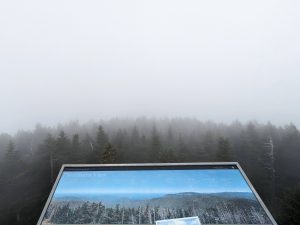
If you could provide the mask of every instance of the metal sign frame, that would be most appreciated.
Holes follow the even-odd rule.
[[[42,225],[42,221],[48,208],[61,177],[65,169],[69,167],[74,168],[111,168],[115,168],[119,170],[126,168],[138,168],[149,167],[154,169],[164,167],[178,167],[178,168],[182,167],[205,166],[236,166],[240,172],[253,193],[264,210],[271,221],[273,225],[277,225],[275,220],[258,194],[238,162],[200,162],[202,163],[195,162],[190,163],[144,163],[122,164],[63,164],[58,175],[45,205],[38,221],[36,225]]]

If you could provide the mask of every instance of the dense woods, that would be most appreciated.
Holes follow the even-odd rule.
[[[269,224],[270,220],[257,202],[237,197],[230,198],[213,196],[213,194],[198,194],[193,193],[192,196],[185,196],[181,192],[180,196],[166,196],[147,202],[143,201],[137,202],[130,202],[124,205],[116,204],[113,206],[105,206],[101,201],[95,202],[88,201],[71,203],[62,201],[55,203],[50,206],[45,218],[45,224],[80,224],[84,223],[89,224],[155,224],[155,220],[160,220],[198,216],[203,224]],[[178,201],[185,202],[189,201],[194,203],[185,205]],[[178,203],[170,206],[169,202]],[[214,201],[219,203],[212,204]]]
[[[292,124],[280,127],[270,124],[261,124],[254,122],[243,124],[237,121],[230,124],[219,124],[211,122],[204,122],[194,119],[163,119],[159,120],[143,118],[134,120],[126,119],[119,119],[81,124],[77,122],[72,122],[52,128],[37,125],[33,131],[19,131],[14,135],[0,134],[0,224],[28,225],[36,223],[62,164],[67,163],[133,163],[156,162],[198,162],[221,161],[236,161],[240,163],[256,189],[279,224],[299,224],[300,208],[299,204],[300,182],[300,134],[298,129]]]

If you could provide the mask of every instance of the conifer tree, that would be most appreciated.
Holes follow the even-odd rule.
[[[103,153],[107,144],[108,144],[108,137],[106,133],[104,131],[103,127],[100,125],[98,128],[96,136],[96,143],[95,150],[94,154],[96,159],[99,161],[101,161],[101,156]]]
[[[131,133],[131,144],[139,143],[140,139],[140,135],[138,130],[136,126],[135,125]]]
[[[215,155],[217,150],[217,146],[216,139],[214,135],[211,131],[206,131],[203,137],[202,144],[204,153],[208,155],[208,159],[212,161],[216,160],[215,159]]]
[[[159,160],[159,154],[161,150],[161,141],[158,133],[155,126],[154,125],[152,130],[151,137],[151,142],[150,146],[151,144],[150,160],[154,162],[160,161]]]
[[[284,213],[282,216],[283,223],[281,224],[297,225],[299,224],[300,218],[300,187],[298,186],[299,187],[295,188],[286,194],[285,198],[284,199]]]
[[[5,157],[6,157],[6,161],[8,162],[12,162],[15,161],[17,156],[15,150],[15,146],[12,140],[10,140],[7,147]]]
[[[173,133],[172,128],[170,125],[168,128],[167,135],[167,139],[169,146],[173,146],[174,144],[174,137]]]
[[[181,162],[185,162],[187,160],[187,156],[189,155],[188,147],[187,149],[186,145],[183,140],[182,136],[180,135],[179,137],[177,147],[178,145],[177,149],[178,147],[178,155],[179,159]]]
[[[105,148],[105,151],[104,151],[102,159],[103,163],[108,163],[106,164],[115,163],[117,159],[117,152],[115,148],[109,143],[108,143]]]
[[[230,161],[231,157],[230,159],[230,145],[228,139],[224,138],[225,137],[220,137],[218,140],[218,148],[217,157],[217,161],[224,161],[222,162]]]
[[[96,146],[95,142],[94,141],[91,137],[89,133],[86,133],[85,136],[82,141],[81,151],[81,155],[83,159],[83,162],[90,163],[99,163],[101,160],[101,154],[100,156],[96,154],[95,146]]]
[[[14,141],[10,140],[6,148],[4,163],[4,166],[7,172],[4,176],[5,177],[9,179],[10,176],[13,176],[17,174],[22,168],[22,162],[18,153],[15,149]]]
[[[124,147],[124,143],[126,138],[126,135],[125,135],[123,130],[119,129],[118,130],[114,136],[113,135],[113,140],[112,140],[114,145],[118,148],[119,148],[119,149]]]
[[[56,156],[59,160],[59,161],[61,164],[66,163],[70,163],[71,159],[70,158],[71,153],[70,142],[66,135],[64,131],[61,131],[59,134],[58,139],[57,137],[56,141],[55,158]]]
[[[103,127],[100,125],[98,128],[97,132],[96,141],[97,147],[102,150],[106,146],[108,142],[108,138],[106,133],[104,131]]]
[[[71,156],[72,162],[77,163],[81,162],[82,161],[81,156],[82,156],[81,153],[81,148],[80,143],[79,136],[78,134],[74,134],[72,138],[71,145],[72,149],[71,150],[72,154]]]
[[[54,156],[56,146],[55,145],[55,140],[51,134],[48,134],[47,138],[45,139],[43,147],[41,149],[42,153],[41,151],[42,158],[46,157],[48,162],[49,162],[50,170],[50,183],[51,185],[54,181],[54,170],[55,158],[55,154]]]

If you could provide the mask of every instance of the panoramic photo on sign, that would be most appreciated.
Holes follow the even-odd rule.
[[[116,171],[82,170],[64,170],[43,219],[42,225],[51,224],[154,224],[159,220],[171,219],[197,216],[202,224],[273,224],[250,188],[238,168],[230,167],[228,168],[181,169],[121,170]]]

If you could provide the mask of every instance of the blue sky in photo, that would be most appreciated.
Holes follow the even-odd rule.
[[[168,194],[184,192],[212,193],[223,192],[252,192],[238,169],[217,169],[209,170],[203,169],[205,170],[150,170],[128,171],[75,171],[77,172],[67,171],[63,172],[62,176],[56,190],[55,195],[86,194],[147,194],[151,193],[156,194]]]

